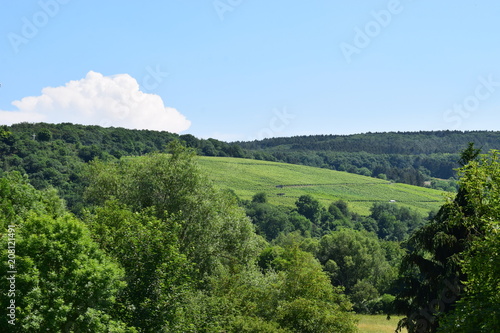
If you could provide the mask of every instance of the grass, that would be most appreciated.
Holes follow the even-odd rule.
[[[199,157],[199,163],[208,175],[219,187],[232,189],[241,199],[249,199],[258,192],[265,192],[270,203],[278,205],[293,206],[298,197],[305,194],[309,194],[327,206],[332,202],[341,199],[348,202],[351,210],[360,214],[368,215],[373,202],[387,202],[394,200],[399,204],[413,208],[425,214],[434,209],[438,209],[444,202],[443,192],[431,189],[403,184],[393,183],[380,179],[331,170],[298,165],[246,159],[219,157]],[[278,196],[279,192],[285,195]]]
[[[358,324],[358,328],[360,333],[394,333],[398,322],[402,318],[397,316],[391,316],[391,320],[387,320],[387,315],[356,315],[356,317],[359,321]],[[401,333],[405,333],[408,331],[404,328]]]

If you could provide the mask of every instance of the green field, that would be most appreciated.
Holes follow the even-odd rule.
[[[398,204],[414,208],[424,214],[433,209],[439,208],[444,202],[443,192],[431,189],[386,181],[380,179],[357,175],[344,172],[298,165],[246,159],[219,157],[198,157],[201,166],[209,176],[219,187],[232,189],[241,199],[249,199],[258,192],[266,192],[270,203],[278,205],[293,206],[298,197],[305,194],[309,194],[327,206],[333,201],[341,199],[349,203],[351,210],[364,215],[368,215],[373,202],[389,202],[394,199]]]
[[[356,315],[356,319],[358,319],[358,328],[360,333],[394,333],[398,322],[402,318],[397,316],[392,316],[388,321],[386,315]],[[401,333],[405,333],[408,331],[404,328]]]

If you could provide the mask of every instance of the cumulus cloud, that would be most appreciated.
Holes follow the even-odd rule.
[[[14,111],[0,111],[0,124],[10,124],[22,122],[40,122],[57,123],[68,122],[87,125],[94,125],[120,127],[136,129],[163,130],[178,133],[189,128],[192,123],[176,109],[165,106],[160,96],[153,94],[142,92],[136,80],[126,73],[112,76],[104,76],[99,73],[91,71],[83,79],[69,82],[64,86],[43,88],[41,96],[30,96],[11,102],[18,109]]]

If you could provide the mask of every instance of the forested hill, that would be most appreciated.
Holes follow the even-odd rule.
[[[179,135],[167,132],[140,130],[131,130],[120,128],[105,128],[97,126],[87,126],[70,124],[23,123],[10,126],[0,126],[0,178],[4,172],[18,171],[29,176],[30,183],[38,189],[44,189],[51,186],[56,188],[72,210],[79,211],[81,207],[83,189],[85,185],[82,175],[83,166],[88,162],[97,159],[104,161],[113,161],[125,156],[140,156],[154,152],[165,152],[168,144],[172,141],[177,140],[190,147],[195,147],[199,154],[210,156],[225,156],[242,157],[243,151],[239,146],[220,141],[214,139],[200,140],[191,135]]]
[[[474,142],[476,146],[482,147],[484,151],[500,148],[500,132],[496,131],[421,131],[419,132],[403,132],[371,133],[348,135],[319,135],[272,138],[250,142],[237,142],[242,148],[252,150],[269,150],[273,151],[282,150],[309,151],[363,152],[377,154],[401,154],[408,155],[446,153],[454,154],[463,149],[470,142]]]
[[[30,141],[43,142],[53,142],[73,148],[83,160],[89,159],[108,154],[118,157],[125,156],[135,156],[157,151],[163,151],[167,143],[173,140],[183,141],[188,146],[197,148],[200,154],[210,156],[222,156],[241,157],[242,153],[241,148],[235,144],[231,144],[214,139],[200,140],[189,134],[181,135],[163,131],[139,130],[134,130],[121,128],[79,125],[68,123],[57,124],[37,123],[21,123],[9,126],[0,127],[0,147],[2,142],[9,144],[14,152],[23,148],[22,144]],[[13,135],[4,134],[2,140],[2,131]]]

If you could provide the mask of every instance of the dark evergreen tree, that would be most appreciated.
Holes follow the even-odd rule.
[[[407,316],[399,322],[398,330],[406,327],[410,333],[423,332],[435,333],[439,326],[439,318],[453,309],[456,302],[461,297],[461,281],[465,281],[467,277],[460,267],[461,254],[467,249],[469,239],[476,231],[472,229],[461,220],[455,218],[457,210],[461,212],[463,219],[475,215],[475,208],[471,203],[466,189],[461,186],[454,200],[443,205],[432,221],[415,232],[406,243],[409,251],[403,259],[398,284],[403,286],[395,301],[395,308],[403,312]],[[462,152],[460,162],[464,166],[478,157],[480,151],[474,148],[474,144],[469,144],[468,148]]]

